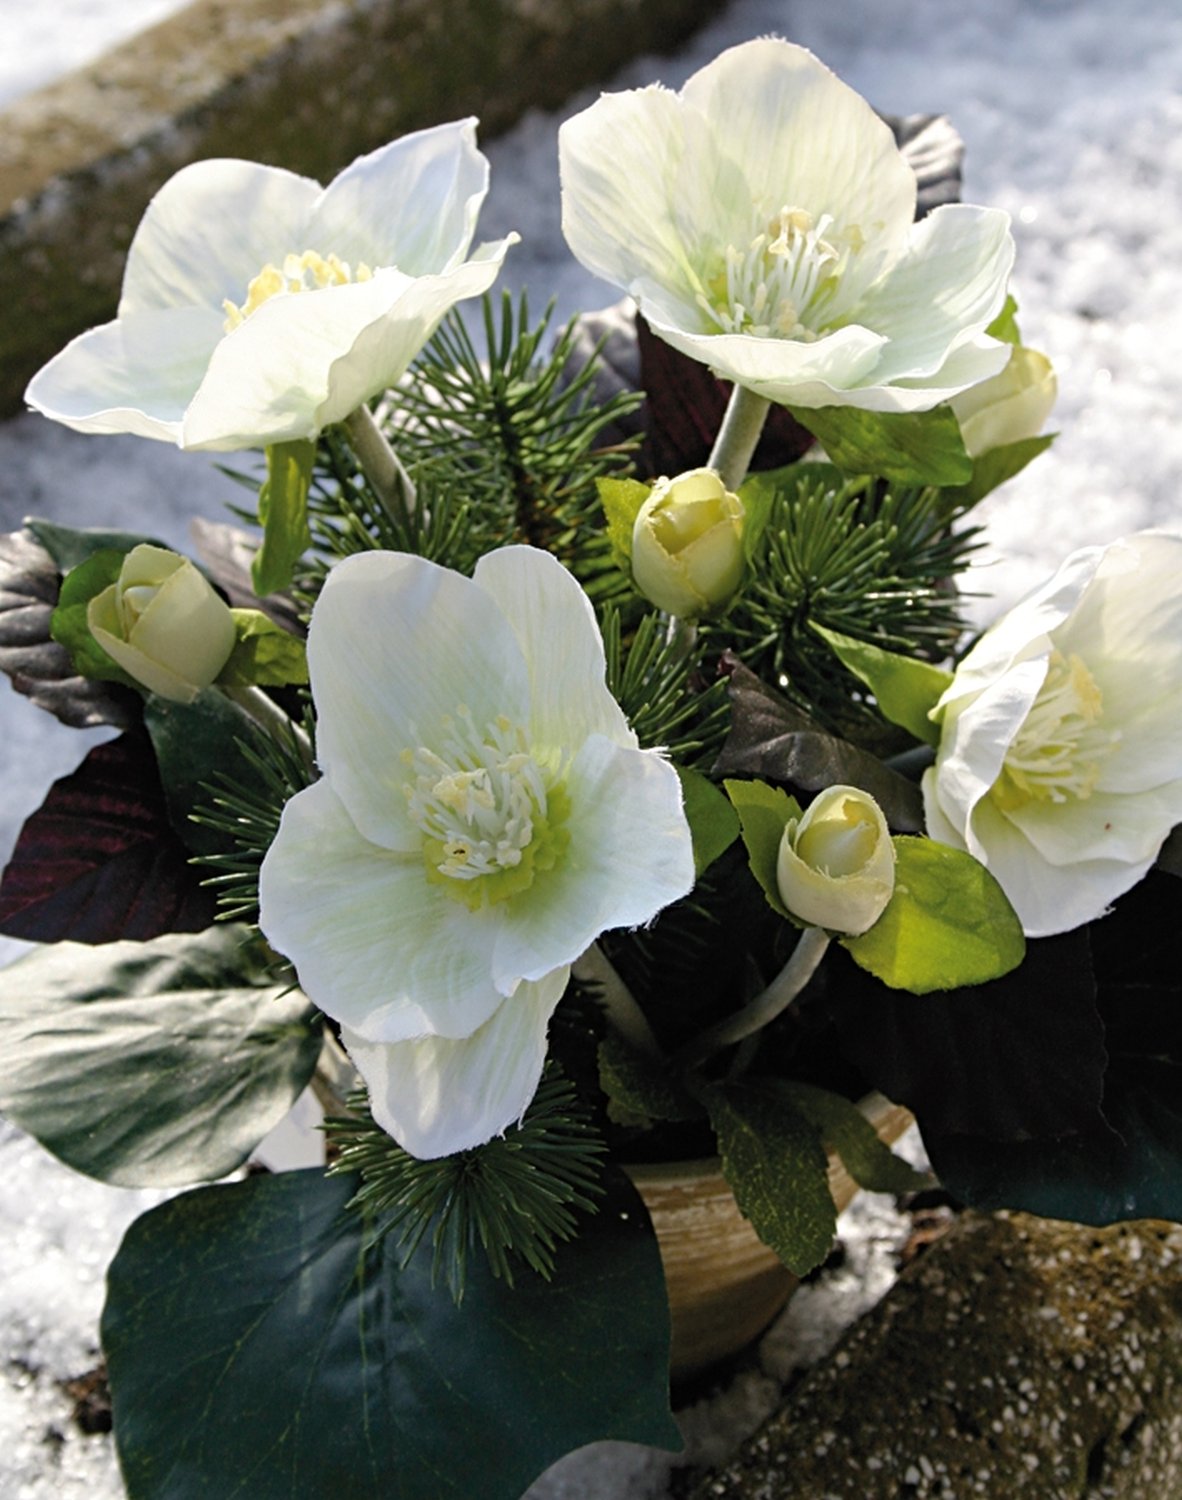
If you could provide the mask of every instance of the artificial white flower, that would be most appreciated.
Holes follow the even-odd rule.
[[[1001,308],[1014,253],[1007,214],[962,204],[943,206],[915,224],[916,180],[885,122],[808,51],[780,40],[762,39],[731,48],[692,77],[678,95],[658,85],[606,96],[562,126],[559,137],[564,231],[573,253],[588,269],[630,292],[657,335],[723,376],[773,401],[806,408],[845,405],[884,413],[928,409],[1000,370],[1010,351],[983,332]]]
[[[1051,361],[1040,352],[1023,346],[1014,346],[1008,361],[1000,373],[960,394],[951,401],[952,409],[958,420],[966,452],[974,458],[994,448],[1015,443],[1040,434],[1057,397],[1057,380]]]
[[[1146,530],[1105,546],[1074,552],[1050,580],[996,623],[967,655],[932,715],[942,728],[936,762],[922,782],[929,835],[975,855],[998,880],[1031,937],[1066,931],[1097,917],[1147,873],[1170,829],[1182,819],[1182,534]]]
[[[512,546],[483,557],[472,580],[418,557],[380,551],[353,556],[333,568],[313,612],[307,646],[322,779],[290,801],[261,871],[261,926],[271,942],[291,959],[310,998],[342,1025],[342,1039],[368,1084],[375,1118],[413,1155],[433,1158],[478,1145],[521,1117],[541,1076],[549,1017],[563,993],[572,963],[603,930],[644,924],[694,884],[691,840],[676,772],[656,751],[642,751],[605,682],[603,646],[591,606],[574,578],[549,553]]]
[[[785,827],[777,855],[777,889],[786,908],[802,921],[840,934],[859,935],[871,929],[890,902],[895,887],[895,850],[883,812],[873,797],[853,786],[836,784],[821,791],[800,819],[790,819]]]
[[[74,429],[92,433],[126,432],[176,443],[183,448],[225,451],[311,437],[398,380],[452,304],[488,289],[515,234],[468,254],[488,182],[488,162],[475,146],[474,119],[413,133],[353,162],[325,190],[316,181],[276,168],[239,160],[201,160],[182,169],[161,188],[149,205],[130,246],[117,318],[76,338],[33,378],[25,397],[34,408]]]
[[[696,619],[714,612],[729,602],[741,582],[744,570],[743,536],[745,511],[740,497],[728,491],[716,471],[700,468],[658,480],[637,514],[632,535],[631,566],[635,587],[660,609],[684,619]]]

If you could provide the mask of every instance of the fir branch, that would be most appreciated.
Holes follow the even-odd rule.
[[[684,652],[679,642],[667,638],[664,620],[654,612],[644,615],[630,637],[626,638],[619,610],[613,603],[605,611],[603,625],[608,687],[621,706],[643,748],[663,747],[679,764],[692,768],[708,767],[717,756],[726,733],[728,712],[725,683],[720,679],[696,691],[688,672]]]
[[[347,1116],[326,1119],[325,1130],[336,1154],[329,1174],[360,1173],[361,1183],[349,1205],[367,1215],[371,1245],[392,1234],[404,1267],[426,1242],[432,1247],[432,1282],[444,1281],[458,1305],[463,1298],[470,1257],[477,1250],[484,1252],[492,1273],[512,1286],[517,1262],[548,1279],[554,1270],[554,1250],[578,1231],[577,1212],[595,1212],[595,1200],[602,1195],[598,1163],[606,1149],[570,1082],[550,1063],[522,1123],[484,1145],[435,1160],[419,1160],[403,1150],[372,1118],[363,1091],[350,1096]]]

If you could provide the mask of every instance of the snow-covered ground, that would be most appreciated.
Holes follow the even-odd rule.
[[[1129,0],[1117,15],[1110,0],[877,0],[735,0],[673,60],[641,58],[617,77],[616,88],[660,79],[674,86],[728,44],[773,31],[809,46],[880,108],[896,113],[947,111],[967,142],[965,198],[1010,210],[1019,247],[1015,284],[1025,341],[1052,354],[1061,379],[1054,449],[982,506],[990,546],[976,586],[1005,604],[1042,579],[1075,547],[1150,525],[1182,526],[1182,12],[1176,0]],[[52,1383],[93,1363],[103,1267],[146,1196],[103,1189],[67,1172],[7,1127],[0,1128],[0,1495],[13,1500],[115,1500],[121,1492],[106,1440],[66,1436],[68,1404]],[[206,460],[133,439],[80,437],[30,415],[0,425],[0,530],[32,511],[84,524],[133,525],[182,544],[187,514],[218,516],[230,487]],[[557,116],[532,115],[508,136],[488,144],[494,183],[481,228],[487,238],[517,228],[524,241],[510,256],[507,285],[528,283],[536,307],[556,294],[561,316],[614,300],[615,291],[591,280],[570,258],[560,234],[555,134],[560,118],[591,100],[588,93]],[[17,697],[0,680],[0,859],[47,786],[81,757],[84,741]],[[133,13],[129,0],[55,0],[39,9],[0,0],[7,45],[0,92],[34,86],[47,76],[37,40],[73,38],[75,14],[108,24],[112,41]],[[667,1459],[618,1448],[575,1459],[531,1493],[531,1500],[593,1495],[608,1500],[652,1500],[666,1493]],[[724,1442],[770,1399],[785,1365],[784,1338],[809,1343],[834,1311],[809,1289],[757,1373],[692,1419],[712,1443]],[[864,1207],[844,1226],[854,1265],[872,1269],[829,1288],[839,1307],[888,1281],[886,1244],[897,1222]],[[48,48],[56,67],[72,65],[79,55],[63,46]],[[142,0],[135,14],[144,23],[169,6]],[[985,621],[997,606],[982,600],[977,615]]]

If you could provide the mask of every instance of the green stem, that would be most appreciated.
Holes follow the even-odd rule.
[[[383,508],[393,521],[402,524],[413,513],[416,503],[416,494],[413,482],[367,406],[363,404],[347,417],[342,423],[359,464]]]
[[[593,943],[572,965],[573,976],[582,981],[593,983],[600,991],[599,1000],[610,1025],[639,1052],[657,1060],[663,1060],[663,1053],[647,1019],[636,1000],[597,943]]]
[[[736,384],[733,389],[720,429],[706,465],[719,474],[727,491],[736,491],[746,475],[770,408],[770,401]]]
[[[829,945],[829,937],[821,928],[807,928],[802,934],[789,960],[775,980],[761,994],[735,1014],[704,1032],[687,1047],[679,1061],[688,1064],[700,1061],[712,1052],[747,1038],[773,1021],[797,998],[814,974]]]

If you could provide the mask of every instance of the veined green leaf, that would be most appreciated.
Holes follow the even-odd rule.
[[[259,491],[258,518],[264,530],[263,541],[252,563],[252,581],[259,597],[290,587],[295,565],[310,544],[307,504],[316,449],[316,444],[308,439],[270,445],[266,448],[267,477]]]
[[[845,474],[871,474],[899,484],[941,487],[966,484],[972,479],[973,465],[964,447],[958,421],[947,405],[926,412],[904,413],[874,413],[850,407],[791,408],[793,416],[819,440],[831,461]]]
[[[700,876],[739,836],[740,829],[739,818],[732,804],[720,789],[704,775],[693,770],[676,766],[682,788],[685,814],[690,825],[696,876]]]
[[[236,643],[217,680],[220,685],[253,685],[274,686],[308,683],[305,642],[284,629],[259,610],[235,608],[231,610],[236,629]]]
[[[843,664],[871,689],[884,716],[909,731],[918,739],[934,746],[939,743],[939,727],[927,716],[952,680],[952,673],[922,660],[901,655],[814,624],[812,628],[829,644]]]
[[[788,920],[792,919],[779,894],[777,875],[778,853],[784,829],[788,821],[802,817],[802,811],[796,799],[783,790],[756,780],[728,779],[722,784],[737,813],[752,872],[773,909]]]

